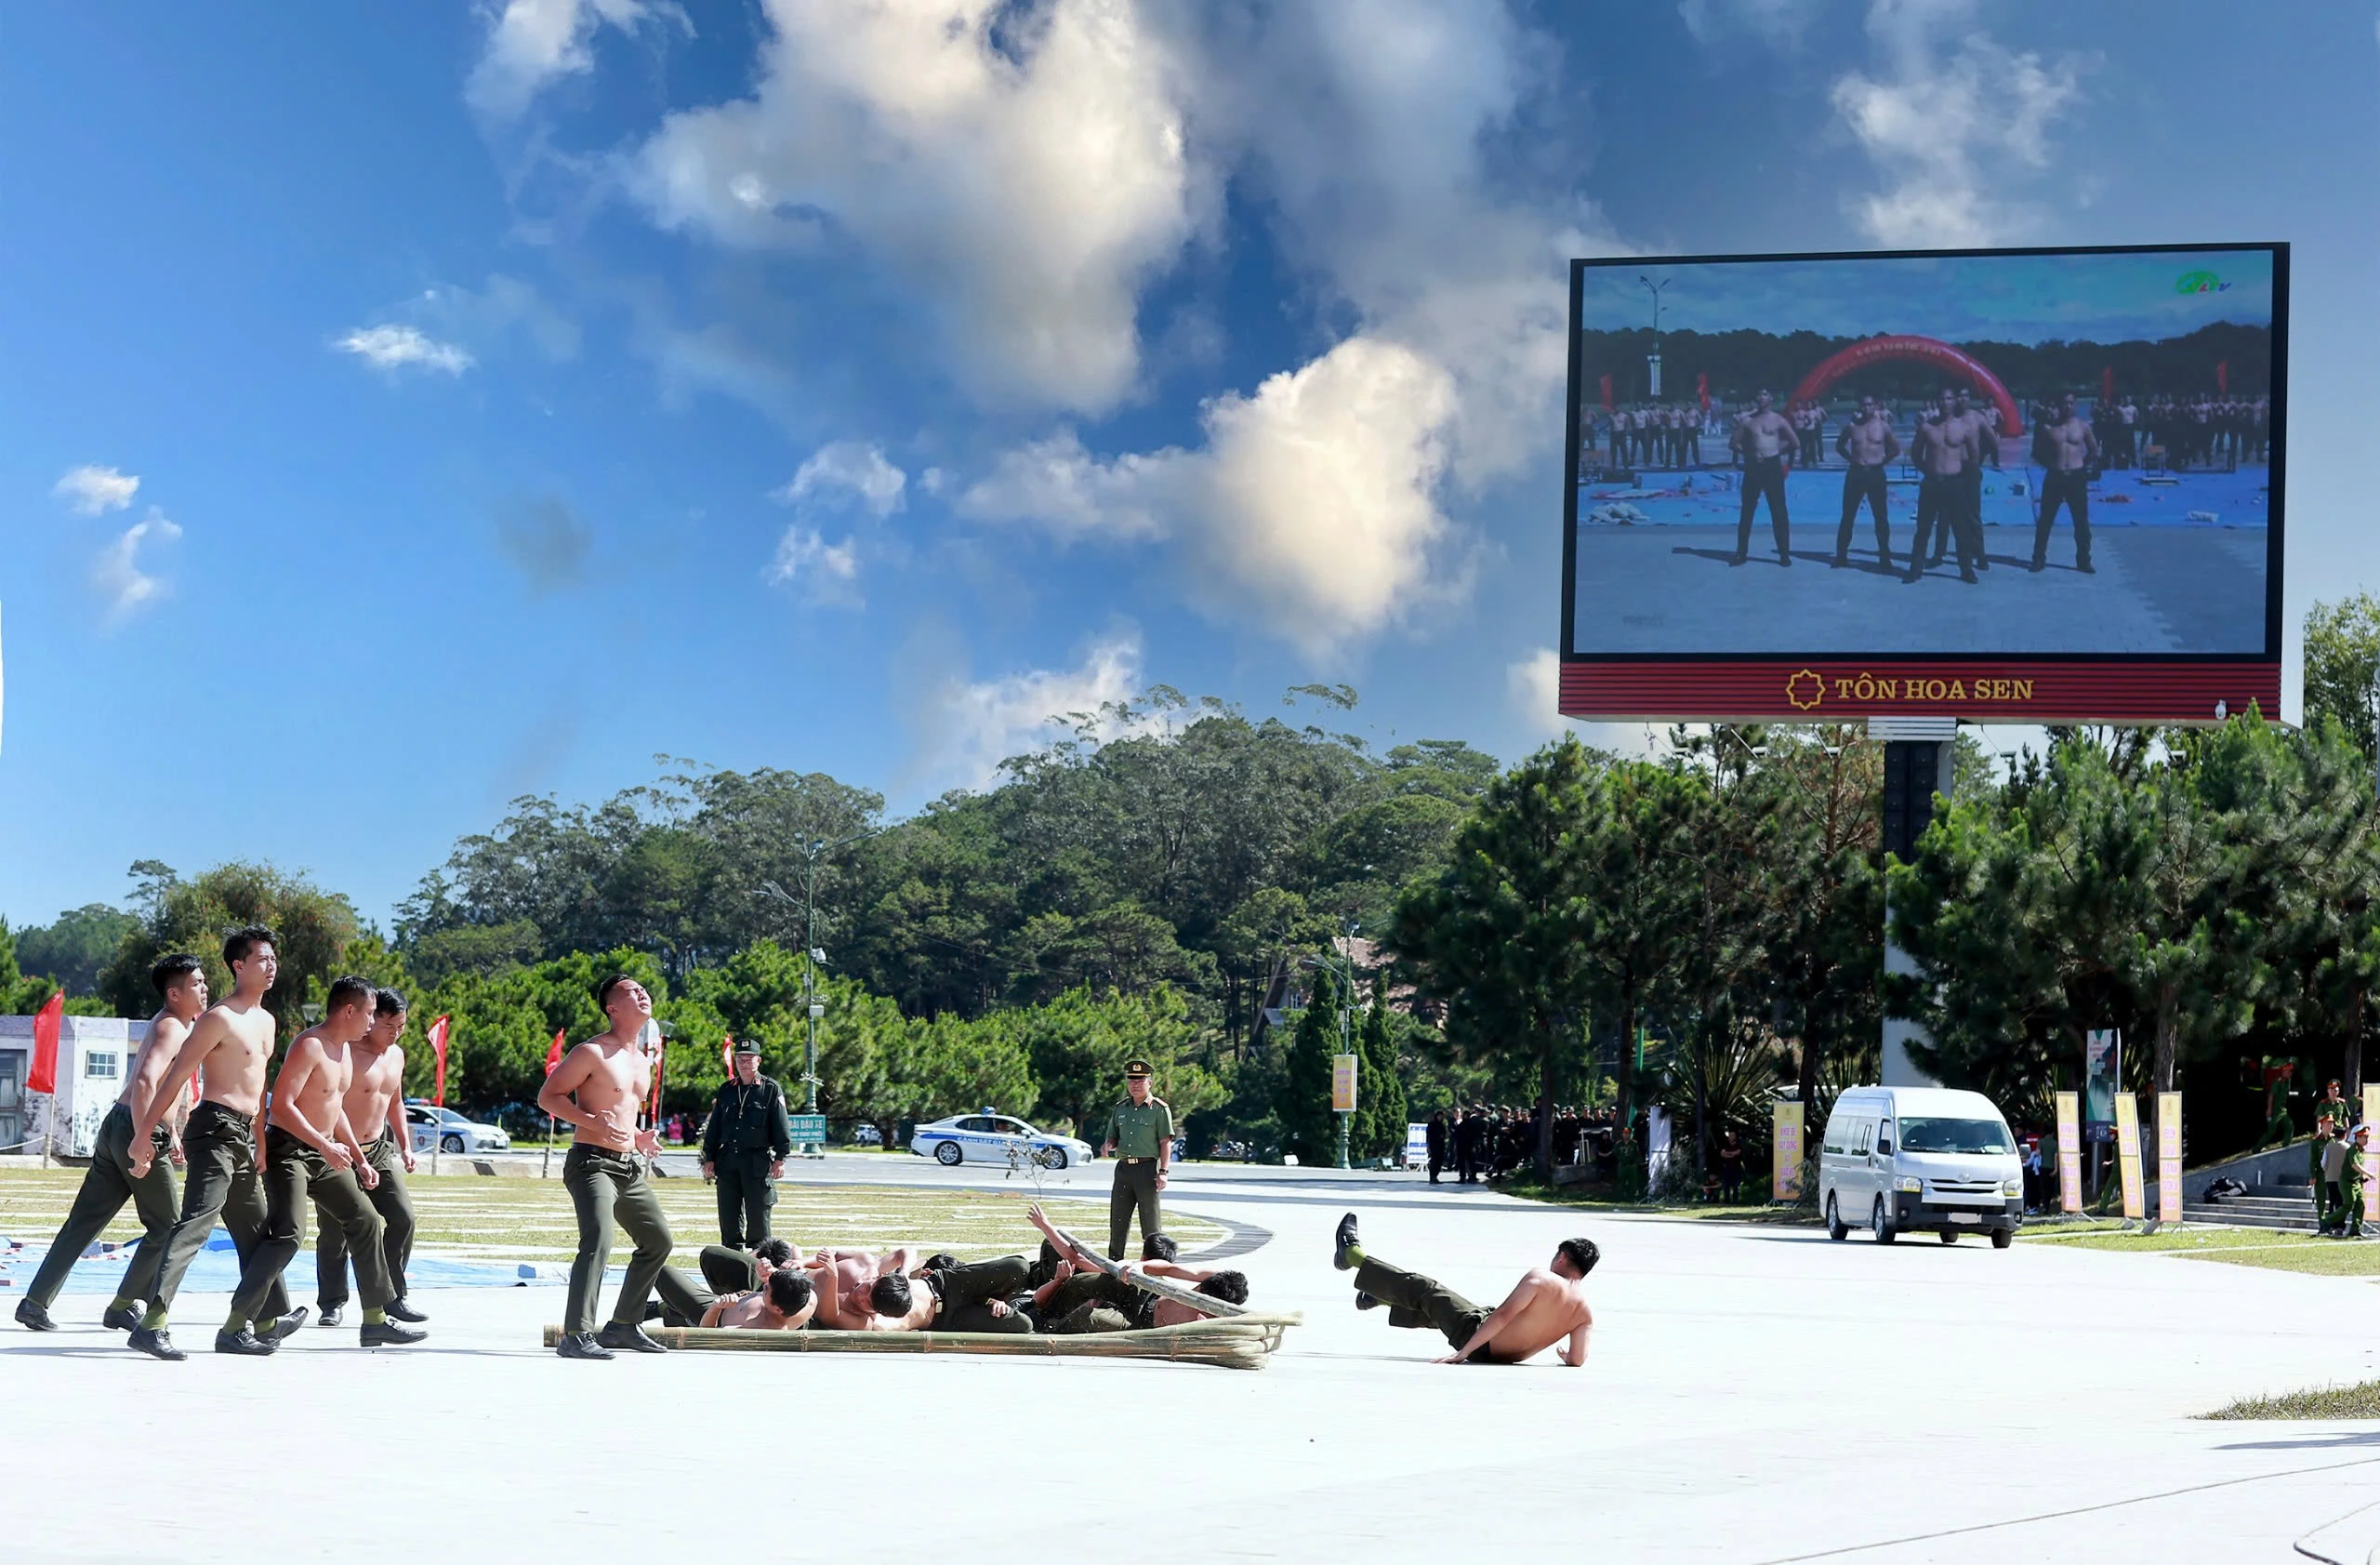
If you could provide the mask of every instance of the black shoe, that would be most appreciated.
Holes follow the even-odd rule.
[[[139,1328],[143,1318],[142,1310],[136,1304],[112,1305],[103,1313],[101,1323],[105,1329],[129,1332]]]
[[[668,1349],[644,1333],[641,1326],[615,1321],[604,1326],[597,1335],[596,1340],[599,1346],[605,1349],[665,1354]]]
[[[1846,568],[1849,564],[1847,557],[1842,553],[1838,553],[1831,562],[1831,568],[1838,569]]]
[[[187,1354],[174,1346],[165,1328],[162,1327],[152,1329],[136,1325],[130,1333],[129,1346],[138,1350],[166,1361],[181,1361],[187,1359]]]
[[[1357,1219],[1355,1214],[1348,1213],[1340,1220],[1335,1232],[1333,1264],[1336,1268],[1344,1271],[1352,1268],[1357,1264],[1347,1256],[1347,1251],[1358,1242]]]
[[[410,1323],[425,1322],[429,1319],[426,1314],[412,1306],[406,1297],[401,1296],[391,1301],[386,1307],[384,1313],[389,1319]]]
[[[1963,570],[1961,576],[1962,581],[1967,584],[1978,584],[1978,578],[1973,570]]]
[[[1367,1293],[1358,1292],[1355,1302],[1355,1306],[1359,1311],[1369,1310],[1379,1307],[1381,1301],[1376,1297]]]
[[[307,1306],[297,1306],[277,1320],[266,1340],[275,1346],[299,1332],[305,1324],[309,1314]]]
[[[2035,559],[2030,563],[2030,570],[2034,573],[2040,573],[2045,569],[2045,561],[2042,559]]]
[[[556,1349],[558,1356],[567,1359],[611,1359],[615,1354],[600,1344],[595,1336],[585,1333],[565,1334],[560,1339]]]
[[[2094,567],[2086,561],[2079,564],[2077,568],[2081,574],[2096,574]]]
[[[1747,558],[1745,554],[1739,553],[1730,558],[1728,564],[1732,566],[1740,566],[1746,563]]]
[[[1780,552],[1778,563],[1783,567],[1790,567],[1792,562],[1790,553]]]
[[[49,1332],[57,1329],[56,1324],[43,1306],[27,1297],[20,1302],[15,1312],[15,1319],[20,1325],[36,1332]]]
[[[317,1320],[318,1327],[332,1328],[341,1325],[343,1318],[343,1306],[324,1306],[320,1309]]]
[[[360,1346],[366,1347],[410,1345],[425,1340],[428,1333],[384,1320],[381,1323],[364,1323],[360,1329]]]
[[[657,1299],[647,1302],[642,1318],[646,1322],[663,1319],[665,1312],[664,1306]]]
[[[270,1356],[277,1350],[277,1343],[259,1339],[245,1327],[236,1332],[218,1331],[215,1340],[215,1351],[218,1353],[245,1356]]]

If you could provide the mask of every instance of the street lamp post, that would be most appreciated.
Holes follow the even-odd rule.
[[[802,909],[804,948],[803,1001],[806,1016],[805,1067],[801,1081],[805,1088],[805,1116],[818,1113],[817,1027],[825,1007],[817,996],[814,982],[815,970],[826,962],[825,954],[814,939],[815,882],[819,863],[827,854],[874,834],[864,830],[832,842],[814,838],[802,848],[803,894],[799,902],[774,881],[760,882],[756,893],[792,908],[797,905]],[[803,1156],[823,1156],[823,1145],[804,1143]]]
[[[1649,397],[1659,399],[1661,394],[1661,357],[1659,334],[1661,294],[1673,279],[1665,278],[1657,284],[1648,278],[1640,274],[1639,282],[1651,293],[1653,303],[1653,347],[1648,356]]]
[[[1349,943],[1345,949],[1336,951],[1345,962],[1345,980],[1339,1018],[1342,1040],[1341,1054],[1352,1054],[1351,1011],[1355,995],[1355,968],[1352,942],[1360,926],[1355,920],[1349,920],[1342,937]],[[1350,1168],[1350,1141],[1352,1110],[1338,1111],[1338,1139],[1336,1167],[1342,1170]],[[1309,965],[1329,973],[1335,981],[1340,977],[1339,967],[1326,961],[1307,959]],[[1362,1090],[1360,1071],[1357,1077],[1357,1092]]]

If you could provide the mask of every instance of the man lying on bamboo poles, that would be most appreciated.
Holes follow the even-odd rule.
[[[1152,1293],[1105,1270],[1089,1252],[1053,1226],[1037,1202],[1028,1209],[1028,1218],[1044,1236],[1044,1252],[1057,1257],[1049,1279],[1032,1293],[1027,1310],[1040,1331],[1053,1335],[1140,1330],[1187,1323],[1210,1318],[1208,1314],[1187,1304]],[[1249,1295],[1247,1278],[1237,1270],[1205,1270],[1181,1266],[1153,1238],[1144,1251],[1162,1253],[1119,1270],[1194,1284],[1197,1293],[1233,1306],[1244,1305]]]
[[[815,1324],[826,1329],[855,1331],[871,1330],[874,1314],[868,1301],[871,1288],[880,1277],[908,1277],[924,1268],[918,1251],[905,1245],[879,1253],[863,1250],[821,1248],[806,1265],[818,1297]]]
[[[810,1324],[818,1303],[813,1279],[795,1262],[796,1254],[787,1240],[772,1238],[750,1253],[724,1246],[705,1246],[701,1255],[701,1282],[666,1266],[655,1283],[658,1302],[654,1311],[667,1326],[797,1331]]]

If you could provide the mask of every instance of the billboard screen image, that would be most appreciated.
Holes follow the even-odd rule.
[[[2254,700],[2277,710],[2286,246],[2263,245],[1588,261],[1574,264],[1563,710],[1583,717],[1821,717],[1884,711],[2112,721],[2203,721]]]

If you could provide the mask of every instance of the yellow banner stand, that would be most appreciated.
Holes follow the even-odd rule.
[[[2159,1093],[2157,1116],[2159,1214],[2161,1225],[2179,1225],[2183,1220],[2182,1169],[2182,1094],[2177,1092]]]
[[[2079,1096],[2076,1092],[2060,1092],[2056,1094],[2057,1123],[2057,1152],[2061,1212],[2078,1214],[2082,1207]]]
[[[2146,1216],[2138,1117],[2136,1097],[2129,1092],[2118,1093],[2115,1101],[2119,1161],[2123,1216],[2131,1220],[2142,1220]]]
[[[1804,1147],[1803,1108],[1799,1102],[1776,1102],[1772,1108],[1773,1155],[1772,1199],[1778,1203],[1798,1202],[1802,1195]]]
[[[2364,1222],[2368,1225],[2380,1224],[2380,1177],[2375,1177],[2375,1171],[2371,1160],[2367,1160],[2364,1167],[2365,1182],[2363,1188]],[[2363,1094],[2364,1123],[2373,1123],[2376,1112],[2380,1112],[2380,1090]],[[2354,1127],[2347,1127],[2350,1134]],[[2373,1149],[2367,1147],[2367,1154]]]

